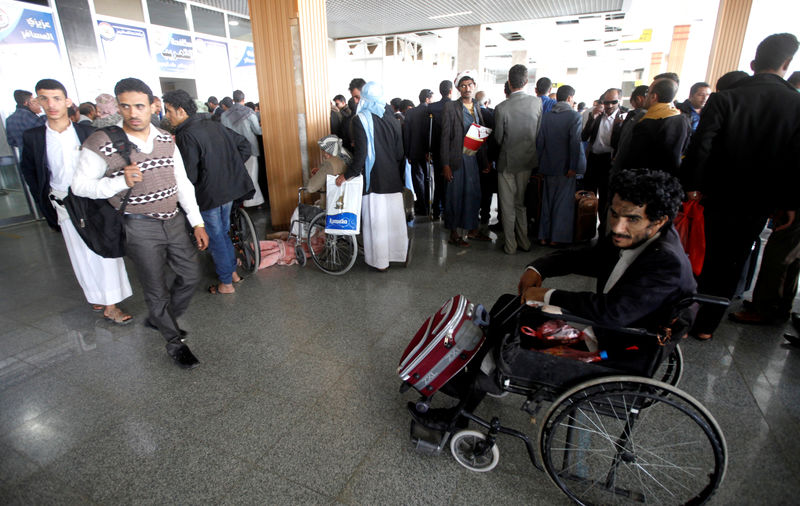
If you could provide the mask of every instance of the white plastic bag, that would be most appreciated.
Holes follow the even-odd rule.
[[[360,224],[361,204],[363,189],[363,176],[358,176],[346,181],[340,187],[335,184],[337,176],[328,174],[326,182],[327,187],[326,198],[327,202],[326,217],[326,233],[337,235],[356,235],[360,233]]]

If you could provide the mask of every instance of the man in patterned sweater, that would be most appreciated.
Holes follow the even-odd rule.
[[[181,156],[170,134],[150,125],[153,97],[151,89],[139,79],[127,78],[116,83],[115,94],[123,120],[122,127],[133,146],[130,165],[117,153],[107,133],[99,131],[87,138],[82,147],[80,162],[72,183],[72,190],[76,195],[99,199],[106,198],[118,209],[128,188],[132,188],[125,212],[126,254],[135,264],[149,312],[149,319],[144,325],[158,329],[166,340],[167,353],[181,366],[190,369],[200,363],[181,339],[186,333],[178,327],[177,320],[187,309],[200,275],[197,253],[186,232],[185,219],[191,223],[199,250],[207,249],[208,239],[196,200],[194,188],[187,176]],[[167,285],[167,264],[176,276],[171,286]]]

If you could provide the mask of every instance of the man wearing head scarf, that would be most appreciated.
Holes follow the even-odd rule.
[[[366,263],[381,272],[389,268],[389,262],[405,262],[407,253],[408,241],[402,192],[403,187],[404,157],[400,125],[386,109],[381,85],[375,82],[369,82],[362,89],[356,117],[353,122],[355,150],[353,163],[345,173],[337,178],[337,186],[347,179],[364,174],[364,195],[362,201],[362,233]]]
[[[325,193],[328,174],[337,176],[345,173],[347,166],[352,163],[352,155],[344,148],[342,139],[335,135],[329,135],[319,139],[318,144],[322,152],[322,161],[319,166],[311,169],[311,175],[306,186],[307,190],[312,193],[321,192],[320,198],[315,204],[325,209],[326,205]]]
[[[122,120],[122,116],[119,114],[117,102],[115,97],[106,93],[96,96],[96,117],[91,126],[97,129],[119,124]]]
[[[485,125],[479,106],[473,99],[476,86],[474,77],[475,72],[467,70],[459,74],[454,81],[461,99],[445,103],[444,116],[442,124],[440,150],[444,178],[447,183],[445,206],[445,227],[450,230],[449,243],[459,247],[470,246],[464,237],[468,231],[475,231],[478,227],[478,216],[481,194],[479,174],[481,170],[489,167],[485,143],[475,152],[468,154],[464,147],[464,137],[473,123]]]

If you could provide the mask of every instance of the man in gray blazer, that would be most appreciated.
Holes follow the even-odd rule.
[[[501,148],[497,165],[498,173],[498,196],[504,234],[504,251],[508,254],[515,254],[518,247],[524,251],[529,251],[531,246],[527,229],[527,216],[524,198],[525,192],[532,170],[538,166],[536,139],[539,129],[542,112],[542,102],[536,97],[525,93],[524,89],[528,82],[528,70],[524,65],[516,64],[509,71],[508,83],[511,92],[508,99],[499,104],[495,110],[495,138]]]

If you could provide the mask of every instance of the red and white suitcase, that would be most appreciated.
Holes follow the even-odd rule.
[[[482,305],[472,303],[462,295],[457,295],[445,303],[437,313],[427,319],[418,331],[404,352],[397,372],[405,385],[409,385],[428,397],[434,393],[457,373],[468,364],[485,340],[483,327],[489,324],[489,315]]]

